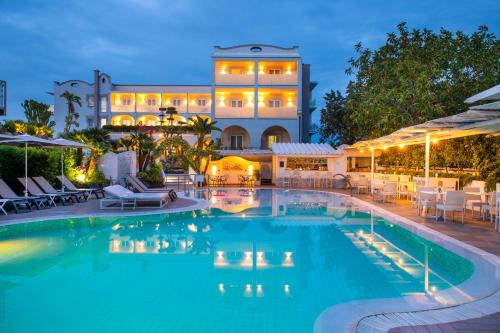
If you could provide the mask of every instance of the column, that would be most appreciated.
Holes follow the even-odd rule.
[[[371,191],[372,195],[374,192],[374,170],[375,166],[374,157],[374,149],[372,148],[370,148],[371,154]]]
[[[429,186],[429,165],[430,147],[430,136],[428,133],[425,138],[425,186]]]

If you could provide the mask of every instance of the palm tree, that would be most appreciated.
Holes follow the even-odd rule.
[[[148,167],[151,162],[161,151],[158,147],[154,140],[154,138],[143,132],[138,132],[131,134],[130,139],[133,143],[133,148],[137,154],[137,160],[139,171],[145,171]]]
[[[65,121],[64,133],[67,134],[70,132],[72,126],[79,127],[79,122],[78,124],[77,120],[79,117],[79,112],[78,114],[75,110],[75,104],[79,105],[80,107],[82,106],[80,97],[73,94],[68,91],[66,91],[59,96],[62,97],[66,100],[68,107],[68,112],[66,116]]]
[[[53,132],[53,128],[55,125],[55,121],[51,120],[53,114],[49,109],[49,105],[39,102],[35,100],[25,100],[22,104],[27,122],[28,132],[32,132],[30,134],[45,136],[51,136]]]
[[[130,151],[132,148],[133,150],[134,142],[130,137],[124,137],[118,142],[127,150],[125,151]]]
[[[205,171],[209,161],[212,157],[213,148],[215,148],[215,143],[211,140],[207,140],[207,136],[211,134],[214,131],[221,131],[221,129],[216,126],[217,121],[211,121],[210,118],[204,118],[197,115],[191,119],[191,129],[197,136],[197,141],[194,148],[197,150],[193,151],[194,155],[194,169],[199,173],[204,173],[202,170],[202,166],[203,158],[208,158],[204,172]]]
[[[108,130],[96,128],[89,128],[80,131],[76,131],[69,134],[68,136],[86,144],[90,145],[90,155],[86,170],[86,177],[87,179],[91,178],[97,167],[97,163],[100,156],[107,152],[111,147],[111,142]]]

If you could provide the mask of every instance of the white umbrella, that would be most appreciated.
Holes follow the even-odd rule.
[[[61,152],[61,176],[64,177],[64,151],[64,147],[85,148],[91,147],[88,145],[80,142],[59,138],[57,139],[50,141],[62,147],[63,147],[62,151]],[[64,186],[61,181],[61,191],[64,192]]]
[[[10,145],[15,146],[25,146],[25,191],[24,191],[26,198],[28,195],[28,190],[27,192],[28,184],[27,186],[28,180],[28,160],[27,147],[30,146],[43,146],[41,147],[58,146],[50,140],[45,139],[27,134],[20,135],[14,136],[9,140],[0,140],[0,144]]]

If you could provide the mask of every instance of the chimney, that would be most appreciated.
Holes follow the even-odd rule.
[[[100,83],[99,79],[100,75],[100,71],[96,68],[94,71],[94,97],[95,119],[95,127],[99,127],[100,121],[99,123],[100,107]]]

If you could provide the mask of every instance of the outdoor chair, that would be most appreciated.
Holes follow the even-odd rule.
[[[36,197],[31,196],[29,197],[23,197],[19,196],[5,183],[3,179],[0,179],[0,196],[5,200],[9,200],[13,207],[16,213],[19,213],[20,208],[25,208],[30,211],[31,211],[33,205],[38,209],[42,208],[47,206],[48,202],[46,198]]]
[[[482,198],[479,187],[464,187],[463,190],[465,193],[465,209],[470,209],[471,211],[472,216],[473,218],[475,214],[474,214],[476,210],[480,210],[479,211],[480,216],[482,213],[481,208],[482,210],[483,203]]]
[[[358,193],[359,195],[362,191],[366,193],[369,191],[369,182],[367,177],[361,176],[358,181],[355,188],[356,188],[357,195]]]
[[[100,199],[100,209],[112,209],[117,207],[116,203],[122,210],[128,207],[134,210],[139,207],[142,208],[162,208],[168,204],[169,198],[168,193],[135,193],[127,189],[120,185],[111,185],[113,186],[108,186],[103,189],[108,196],[109,197]],[[137,203],[157,203],[152,206],[138,206]]]
[[[64,187],[71,191],[78,191],[84,194],[88,200],[91,196],[93,194],[95,195],[96,199],[100,199],[100,194],[103,198],[104,196],[104,192],[102,189],[96,188],[78,188],[68,179],[64,176],[56,176]]]
[[[176,192],[172,189],[160,188],[150,188],[145,185],[139,178],[135,176],[130,175],[126,177],[126,183],[132,187],[135,190],[140,193],[154,193],[167,194],[170,200],[171,201],[175,201],[178,197]]]
[[[44,192],[46,193],[65,194],[70,195],[78,202],[80,202],[80,198],[82,198],[86,201],[86,196],[82,193],[78,191],[71,191],[63,192],[60,190],[56,190],[44,177],[40,176],[36,177],[32,177],[33,179]]]
[[[60,201],[62,205],[66,205],[69,201],[74,202],[73,195],[69,194],[70,195],[59,193],[47,193],[43,192],[33,180],[29,176],[27,179],[27,189],[25,182],[25,178],[21,177],[18,180],[32,196],[40,197],[48,199],[50,205],[56,206],[56,200]]]
[[[461,212],[461,220],[463,225],[464,219],[465,205],[464,207],[465,199],[465,191],[447,191],[445,197],[442,203],[436,204],[436,209],[435,222],[437,222],[439,217],[439,211],[443,211],[443,219],[446,224],[446,212],[451,210],[452,214],[455,212]],[[453,214],[452,217],[453,219]]]
[[[417,205],[418,215],[420,216],[422,211],[425,211],[426,215],[426,217],[430,207],[432,207],[435,211],[437,202],[436,194],[434,193],[424,193],[427,192],[434,192],[434,191],[433,187],[427,186],[419,186],[417,189]]]
[[[389,182],[384,184],[383,184],[382,188],[378,189],[374,192],[375,195],[381,198],[383,204],[386,202],[385,198],[389,197],[393,198],[395,200],[397,197],[397,183],[393,182]]]

